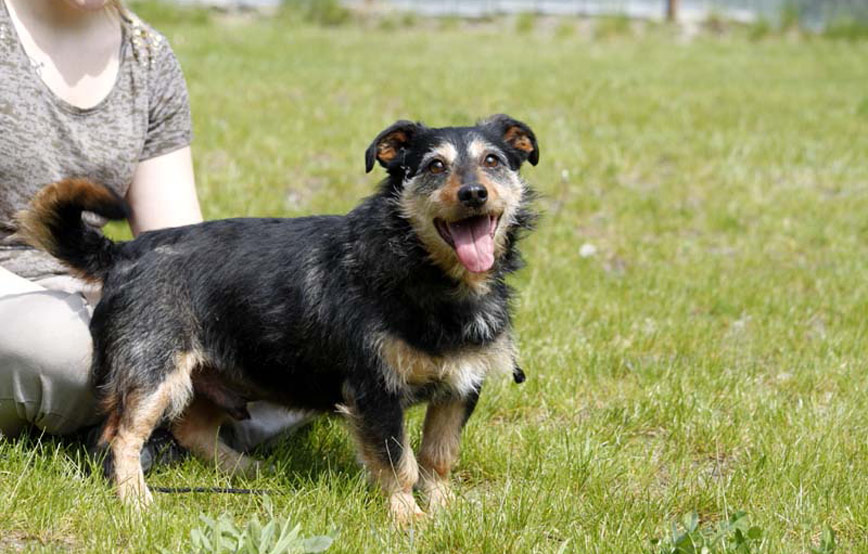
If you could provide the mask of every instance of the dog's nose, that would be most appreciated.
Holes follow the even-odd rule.
[[[458,198],[461,203],[468,207],[480,207],[487,201],[487,189],[483,186],[479,184],[469,184],[461,187],[458,191]]]

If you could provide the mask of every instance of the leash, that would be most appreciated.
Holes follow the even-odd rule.
[[[265,489],[251,489],[235,488],[213,487],[149,487],[152,491],[169,494],[186,493],[204,493],[229,494],[267,495],[276,493],[276,491]]]

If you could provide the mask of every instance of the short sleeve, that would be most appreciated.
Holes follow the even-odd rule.
[[[148,88],[148,128],[142,152],[138,161],[144,161],[190,145],[193,137],[189,98],[185,80],[179,63],[165,37],[159,34],[149,71]]]

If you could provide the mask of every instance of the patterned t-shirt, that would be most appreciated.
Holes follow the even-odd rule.
[[[105,99],[94,107],[83,109],[67,103],[52,92],[42,80],[20,42],[4,2],[0,0],[0,266],[21,276],[33,279],[67,272],[56,260],[43,253],[16,243],[11,235],[15,232],[14,214],[26,207],[33,196],[42,186],[65,178],[82,177],[104,184],[123,196],[130,185],[137,163],[188,146],[193,138],[187,89],[179,64],[165,38],[131,14],[124,15],[122,23],[123,35],[117,81]]]

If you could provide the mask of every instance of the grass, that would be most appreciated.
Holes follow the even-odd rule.
[[[195,158],[200,194],[207,217],[345,212],[373,189],[379,176],[364,174],[363,151],[379,131],[398,118],[419,119],[433,125],[466,124],[491,113],[506,112],[531,124],[541,143],[541,163],[524,174],[542,192],[540,229],[523,245],[529,265],[512,281],[519,291],[515,323],[528,383],[490,382],[464,435],[462,459],[454,476],[459,498],[451,511],[426,526],[405,533],[389,527],[382,499],[368,487],[340,421],[325,419],[283,442],[267,457],[280,471],[242,485],[279,491],[270,497],[276,514],[300,525],[303,537],[339,533],[329,552],[674,552],[672,526],[695,518],[694,536],[707,537],[734,521],[753,531],[750,552],[867,551],[868,541],[868,369],[865,356],[868,331],[868,131],[868,43],[729,36],[681,42],[665,32],[595,41],[583,36],[449,28],[366,31],[351,25],[336,29],[217,17],[163,25],[187,73],[196,127]],[[138,517],[121,509],[107,486],[81,469],[79,447],[32,437],[0,444],[0,550],[111,552],[187,551],[202,514],[214,519],[226,513],[239,527],[267,510],[260,496],[158,495],[156,509]],[[211,467],[193,460],[157,471],[148,481],[160,486],[218,486],[230,484]],[[418,441],[422,411],[413,410],[409,429]]]

